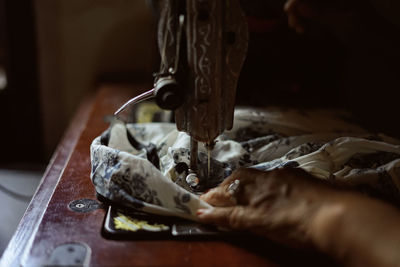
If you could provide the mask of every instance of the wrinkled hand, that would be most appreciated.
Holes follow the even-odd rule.
[[[211,209],[202,209],[198,211],[198,218],[201,222],[213,224],[231,229],[248,231],[265,236],[273,240],[292,246],[305,245],[314,245],[311,236],[311,232],[314,228],[314,219],[317,212],[324,203],[327,196],[336,191],[300,169],[283,169],[266,172],[253,169],[238,169],[219,186],[200,196],[204,200],[215,207]],[[228,191],[229,185],[237,178],[241,182],[233,197]]]
[[[198,217],[199,221],[237,230],[249,231],[290,246],[316,249],[328,254],[346,266],[399,266],[400,258],[398,251],[400,247],[400,232],[398,228],[400,221],[400,214],[397,208],[376,199],[366,197],[358,193],[346,190],[339,190],[327,184],[299,169],[281,169],[268,172],[264,172],[253,169],[241,169],[236,171],[219,186],[200,197],[215,207],[208,209],[198,209]],[[228,192],[229,185],[236,179],[240,180],[238,189],[233,196]]]

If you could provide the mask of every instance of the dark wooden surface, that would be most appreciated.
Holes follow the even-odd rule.
[[[16,232],[4,254],[0,266],[41,266],[45,264],[52,250],[60,244],[71,242],[79,242],[86,243],[92,250],[90,266],[273,266],[278,263],[288,265],[302,262],[309,265],[320,261],[321,257],[311,254],[296,253],[278,246],[270,242],[251,239],[233,241],[223,240],[153,240],[115,241],[106,239],[100,234],[106,210],[100,209],[87,213],[78,213],[70,210],[67,205],[72,201],[85,198],[96,199],[94,188],[90,180],[90,161],[89,148],[92,140],[108,127],[103,118],[111,113],[126,100],[142,91],[147,87],[138,85],[132,87],[110,86],[103,86],[96,95],[86,100],[81,106],[64,138],[60,144],[51,161],[40,186],[20,223]]]

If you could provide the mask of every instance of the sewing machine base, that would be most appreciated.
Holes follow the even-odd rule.
[[[226,231],[222,231],[212,226],[204,225],[194,222],[174,217],[158,216],[138,211],[122,209],[121,207],[110,205],[105,218],[102,231],[103,236],[109,239],[126,240],[149,240],[190,238],[193,239],[200,239],[205,237],[210,238],[233,237],[242,236],[241,233]]]

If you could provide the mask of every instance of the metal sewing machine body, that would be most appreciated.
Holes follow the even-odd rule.
[[[154,89],[147,92],[131,100],[116,112],[116,115],[129,104],[153,97],[161,108],[175,110],[175,119],[178,130],[188,133],[191,138],[190,170],[196,173],[198,161],[198,142],[203,142],[211,150],[216,137],[226,130],[232,128],[237,81],[246,56],[248,41],[248,30],[246,20],[238,0],[159,0],[157,3],[160,9],[157,35],[161,61],[159,72],[155,76]]]

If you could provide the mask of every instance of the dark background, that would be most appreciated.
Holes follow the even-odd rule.
[[[29,163],[36,164],[45,162],[40,109],[39,100],[38,74],[35,39],[35,28],[34,15],[32,1],[28,0],[10,1],[12,0],[0,0],[0,63],[6,71],[7,77],[7,86],[4,90],[0,91],[0,119],[1,123],[0,138],[1,143],[0,162],[1,165],[8,165],[16,163]]]
[[[74,82],[84,69],[78,69],[81,63],[79,57],[92,49],[90,45],[85,46],[85,37],[96,31],[96,22],[86,25],[77,23],[77,18],[105,6],[118,17],[117,12],[112,10],[113,6],[102,1],[64,1],[0,0],[0,63],[6,71],[8,80],[7,88],[0,91],[1,146],[0,166],[39,164],[46,165],[74,110],[78,106],[85,91],[95,88],[94,81],[101,77],[111,80],[115,77],[143,77],[146,72],[151,80],[151,70],[157,70],[158,66],[153,57],[157,57],[154,27],[144,28],[154,18],[138,21],[137,14],[110,30],[108,35],[96,43],[104,47],[98,54],[98,65],[86,84]],[[284,105],[292,107],[342,107],[350,110],[360,122],[373,131],[384,132],[399,138],[398,108],[400,85],[400,28],[366,1],[364,7],[356,10],[364,24],[357,25],[347,40],[328,29],[317,26],[310,26],[305,34],[299,35],[287,27],[287,19],[282,9],[283,1],[250,1],[242,1],[250,25],[250,40],[248,54],[239,83],[237,98],[239,104],[264,105]],[[67,96],[68,105],[67,112],[61,111],[63,96]],[[138,3],[119,1],[135,10],[139,10]],[[58,17],[65,20],[63,28],[56,28],[57,22]],[[97,16],[98,21],[103,21],[110,17],[107,12],[103,12],[103,17]],[[65,70],[60,69],[58,74],[55,67],[64,68],[72,74],[58,75]],[[86,31],[69,30],[70,25]],[[59,29],[66,29],[71,31],[63,34]],[[45,124],[42,117],[51,117]],[[70,43],[61,43],[62,38]],[[144,58],[137,58],[140,53]],[[87,39],[93,42],[98,39]],[[75,43],[75,47],[67,47]],[[45,104],[49,108],[41,108]]]
[[[373,132],[383,132],[393,136],[400,137],[399,109],[400,91],[400,28],[368,1],[355,0],[349,1],[334,1],[334,5],[352,14],[352,22],[342,28],[336,29],[310,21],[304,21],[306,28],[305,34],[299,35],[287,27],[287,17],[282,10],[282,1],[262,1],[251,0],[242,2],[249,19],[250,34],[249,51],[239,83],[237,97],[238,103],[257,105],[282,105],[292,107],[322,107],[345,108],[355,116],[355,122],[360,123]],[[399,11],[393,1],[380,1],[388,7],[392,6],[392,15]],[[338,24],[345,19],[339,16]],[[322,1],[329,5],[333,1],[329,1]]]

